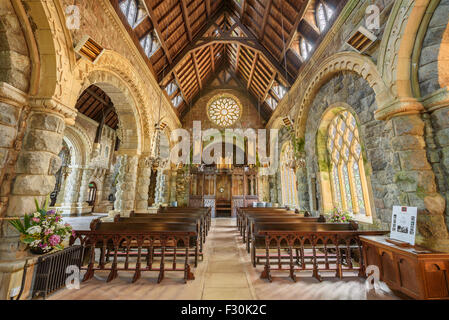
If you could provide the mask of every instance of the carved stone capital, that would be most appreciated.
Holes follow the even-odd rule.
[[[30,104],[34,112],[35,111],[40,111],[52,113],[63,117],[67,125],[74,125],[77,114],[77,110],[73,109],[54,99],[50,98],[30,97]]]

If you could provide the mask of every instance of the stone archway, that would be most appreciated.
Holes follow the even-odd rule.
[[[301,96],[297,115],[296,116],[295,131],[298,137],[304,136],[305,125],[308,115],[308,108],[315,97],[321,86],[338,73],[344,71],[352,72],[360,76],[367,81],[370,86],[374,91],[376,95],[376,99],[379,110],[393,101],[391,92],[386,86],[377,69],[375,64],[369,58],[353,52],[348,52],[344,51],[336,54],[324,60],[317,69],[317,72],[314,73],[314,77],[304,82],[309,84]]]

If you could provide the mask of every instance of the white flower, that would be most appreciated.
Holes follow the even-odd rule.
[[[33,241],[30,245],[32,247],[37,247],[41,242],[41,240],[37,240]]]
[[[36,234],[40,234],[42,231],[41,227],[39,226],[32,226],[34,227],[30,227],[27,231],[28,234],[32,235]]]
[[[40,213],[39,212],[35,212],[34,215],[35,218],[39,218],[40,217]]]

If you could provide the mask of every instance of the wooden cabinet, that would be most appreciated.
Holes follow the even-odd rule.
[[[375,265],[379,267],[380,275],[380,280],[384,282],[389,286],[391,290],[400,292],[412,298],[417,299],[435,300],[438,299],[449,299],[449,254],[431,252],[421,248],[414,247],[406,248],[402,248],[386,241],[386,238],[382,236],[361,236],[360,238],[363,244],[364,257],[366,266]]]

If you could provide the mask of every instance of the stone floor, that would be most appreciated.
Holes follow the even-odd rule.
[[[339,280],[335,278],[327,278],[321,283],[306,273],[298,275],[298,281],[294,284],[288,277],[288,273],[273,274],[273,283],[260,279],[261,266],[255,269],[250,265],[250,259],[235,227],[235,219],[214,219],[205,248],[205,254],[204,259],[194,271],[196,279],[184,285],[180,273],[172,274],[168,273],[161,284],[156,283],[157,273],[143,273],[142,279],[134,284],[130,284],[132,273],[119,273],[119,277],[110,283],[105,283],[108,273],[96,273],[94,279],[82,284],[79,290],[62,289],[48,298],[55,300],[77,300],[116,299],[125,300],[130,299],[144,300],[148,299],[181,300],[255,300],[259,299],[270,300],[287,300],[322,299],[339,300],[354,299],[358,300],[373,299],[397,299],[384,284],[375,292],[368,292],[363,280],[356,277]],[[89,224],[93,217],[84,217],[80,218],[64,218],[68,222],[74,224],[77,228],[88,229]]]

